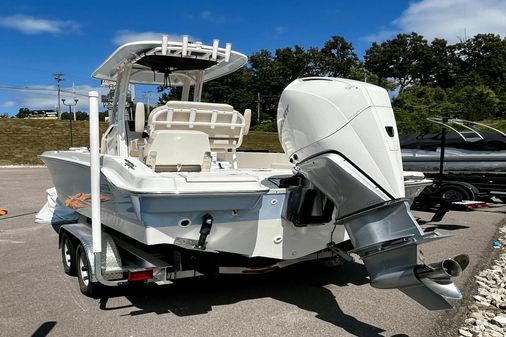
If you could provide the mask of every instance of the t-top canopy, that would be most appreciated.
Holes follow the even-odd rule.
[[[166,35],[159,41],[140,41],[124,44],[111,54],[108,59],[104,62],[92,73],[93,77],[102,80],[116,81],[120,70],[129,63],[133,65],[130,79],[130,83],[161,85],[169,83],[173,86],[182,86],[184,75],[189,75],[194,71],[204,70],[203,82],[209,81],[236,71],[247,63],[247,58],[244,54],[231,50],[231,45],[227,43],[226,48],[218,48],[218,40],[214,40],[213,46],[204,45],[199,42],[188,42],[187,37],[183,37],[183,42],[177,42],[167,41]],[[194,77],[190,76],[191,80],[191,84],[194,84]]]

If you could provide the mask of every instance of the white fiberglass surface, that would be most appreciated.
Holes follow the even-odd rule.
[[[117,156],[102,155],[102,172],[113,184],[122,189],[140,193],[199,193],[256,192],[267,192],[275,186],[267,180],[273,176],[292,176],[292,169],[271,169],[265,168],[245,169],[234,169],[229,166],[223,169],[215,168],[209,172],[170,172],[156,173],[136,158],[125,158]],[[42,154],[44,156],[66,161],[85,166],[89,166],[89,153],[80,151],[49,151]],[[133,164],[134,168],[125,165],[126,160]]]
[[[265,185],[269,177],[283,175],[288,176],[292,174],[291,170],[279,169],[217,169],[210,172],[172,172],[156,173],[137,159],[105,155],[102,158],[102,172],[109,181],[119,188],[139,193],[206,193],[261,192],[266,193],[270,189]],[[43,154],[51,157],[89,167],[89,154],[83,153],[74,153],[70,151],[61,151]],[[133,163],[133,167],[125,165],[126,160]]]

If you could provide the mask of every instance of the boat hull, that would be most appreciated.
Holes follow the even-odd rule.
[[[280,259],[296,259],[324,249],[329,241],[339,242],[344,241],[346,237],[344,226],[338,226],[332,235],[333,223],[303,227],[296,227],[282,217],[286,194],[284,189],[269,190],[265,192],[213,193],[180,194],[176,193],[140,193],[119,187],[112,183],[102,169],[101,180],[101,218],[104,225],[147,245],[172,244],[190,249],[198,239],[203,216],[210,213],[215,221],[207,241],[206,250],[233,253],[251,257],[259,256]],[[79,161],[60,158],[54,154],[50,156],[40,156],[50,171],[59,199],[86,217],[91,218],[90,200],[82,197],[90,194],[90,168],[81,155]]]

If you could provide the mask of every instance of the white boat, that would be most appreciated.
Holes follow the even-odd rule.
[[[244,136],[248,134],[251,111],[240,113],[228,104],[200,102],[204,83],[237,70],[247,62],[246,56],[231,49],[230,43],[221,49],[216,41],[211,45],[187,41],[169,42],[165,35],[160,41],[144,41],[129,43],[118,48],[93,74],[94,78],[116,82],[108,129],[101,137],[99,169],[87,150],[44,152],[41,156],[51,173],[59,197],[85,217],[93,218],[91,203],[101,206],[101,222],[106,229],[136,242],[142,247],[154,247],[172,252],[182,261],[191,255],[194,268],[202,273],[220,271],[223,265],[246,271],[263,270],[315,257],[347,256],[353,252],[361,257],[370,275],[372,285],[378,288],[398,288],[429,309],[449,308],[446,298],[461,299],[460,292],[451,281],[466,265],[462,256],[429,265],[417,263],[418,244],[443,237],[438,232],[424,233],[411,215],[405,194],[399,142],[394,117],[386,91],[380,87],[356,81],[336,78],[303,78],[293,82],[282,92],[277,115],[279,135],[285,154],[239,152]],[[182,86],[182,99],[155,108],[146,120],[142,103],[137,103],[135,111],[126,104],[129,84],[140,84]],[[97,197],[90,201],[90,175],[95,166],[100,170],[100,204]],[[354,250],[345,252],[340,245],[350,238]],[[97,249],[91,257],[100,269],[101,250]],[[90,110],[97,110],[95,102],[90,98]]]
[[[429,186],[433,184],[433,180],[426,178],[423,172],[415,171],[404,171],[403,173],[405,189],[405,195],[409,200],[410,204],[412,204],[414,200],[425,188],[425,187]]]
[[[406,170],[414,170],[429,173],[439,173],[441,168],[446,172],[461,173],[502,173],[506,171],[506,134],[498,129],[481,123],[455,118],[440,118],[434,117],[427,120],[442,126],[444,130],[439,134],[407,135],[401,140],[403,165]],[[446,129],[453,131],[447,134]]]

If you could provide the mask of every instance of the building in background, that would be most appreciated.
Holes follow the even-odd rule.
[[[30,110],[28,116],[25,118],[34,119],[58,119],[58,114],[56,110]]]

